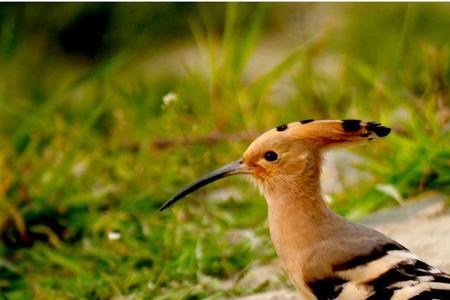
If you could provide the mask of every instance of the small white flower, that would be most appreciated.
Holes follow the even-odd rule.
[[[177,101],[178,97],[174,92],[170,92],[164,96],[162,100],[163,100],[163,107],[167,107],[170,103]]]
[[[155,284],[151,281],[149,281],[147,285],[147,288],[151,290],[153,290],[155,288]]]
[[[119,240],[121,238],[121,234],[118,232],[117,232],[111,231],[113,232],[109,232],[108,235],[108,239],[111,240]]]
[[[72,168],[72,174],[76,177],[80,177],[84,174],[87,169],[88,162],[85,160],[78,162],[73,165]]]

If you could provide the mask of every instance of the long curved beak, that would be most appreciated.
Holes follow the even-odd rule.
[[[164,203],[160,208],[160,212],[161,211],[169,207],[187,195],[199,189],[204,186],[217,180],[232,175],[245,173],[246,165],[240,160],[236,160],[220,168],[215,170],[199,179],[181,190]]]

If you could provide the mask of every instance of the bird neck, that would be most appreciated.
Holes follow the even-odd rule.
[[[314,240],[322,237],[317,235],[317,230],[320,229],[329,222],[330,218],[335,219],[335,215],[327,206],[323,199],[320,188],[320,183],[319,174],[312,176],[300,176],[286,180],[282,184],[276,184],[277,188],[266,192],[268,204],[269,225],[274,243],[294,239],[297,244],[302,243],[310,244]]]
[[[319,242],[329,237],[335,230],[334,228],[343,225],[344,219],[337,215],[328,208],[322,197],[320,187],[320,175],[317,169],[307,173],[303,173],[296,177],[284,178],[283,183],[273,184],[276,188],[265,190],[268,205],[269,227],[272,241],[278,255],[281,259],[283,265],[294,284],[298,287],[303,284],[301,271],[298,266],[302,266],[310,254],[309,250]]]

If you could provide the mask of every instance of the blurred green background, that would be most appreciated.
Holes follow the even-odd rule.
[[[450,4],[232,4],[156,3],[124,4],[66,3],[62,4],[0,4],[0,298],[15,299],[215,299],[249,294],[287,284],[283,281],[252,284],[242,279],[257,265],[270,264],[275,258],[267,230],[265,201],[254,188],[240,178],[225,179],[192,195],[163,214],[157,209],[171,194],[200,175],[239,157],[254,136],[279,124],[302,119],[347,118],[380,121],[394,129],[388,138],[363,146],[331,153],[323,175],[324,189],[331,206],[342,215],[355,220],[374,210],[395,205],[425,192],[450,193],[449,97],[450,73]]]

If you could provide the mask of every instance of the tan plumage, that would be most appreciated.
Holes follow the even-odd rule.
[[[450,276],[422,262],[407,249],[377,231],[350,222],[331,211],[323,200],[320,188],[320,172],[323,152],[332,147],[360,143],[388,135],[391,130],[374,122],[364,123],[358,120],[334,120],[318,121],[306,120],[282,125],[263,134],[251,143],[241,159],[211,173],[184,189],[164,204],[161,209],[166,208],[193,191],[204,185],[223,177],[236,174],[248,174],[256,183],[267,198],[270,234],[275,248],[292,283],[305,299],[417,299],[450,299]]]

